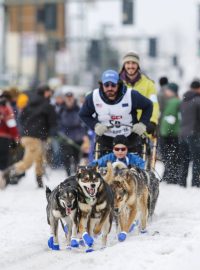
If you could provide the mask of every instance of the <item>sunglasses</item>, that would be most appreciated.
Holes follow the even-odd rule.
[[[125,147],[114,147],[114,150],[118,152],[118,151],[122,150],[120,151],[126,151],[128,149]]]
[[[116,87],[118,85],[116,84],[111,82],[108,82],[103,84],[105,88],[106,87],[112,86],[110,87]]]

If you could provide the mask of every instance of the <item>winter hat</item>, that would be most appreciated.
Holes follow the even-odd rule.
[[[119,80],[119,76],[117,72],[113,70],[106,70],[102,75],[102,83],[104,84],[108,82],[113,82],[111,83],[117,84]]]
[[[117,135],[113,140],[113,147],[118,144],[122,144],[126,146],[128,145],[128,143],[127,138],[123,135]]]
[[[160,86],[163,87],[161,86],[166,86],[168,83],[168,78],[164,76],[162,77],[160,77],[159,82]]]
[[[131,52],[127,53],[123,58],[122,63],[123,67],[125,63],[129,61],[130,61],[134,62],[138,64],[139,67],[140,65],[140,59],[138,54],[134,52]]]
[[[190,88],[195,89],[200,88],[200,81],[199,80],[196,80],[192,81],[192,82],[190,86]]]
[[[166,87],[166,89],[168,89],[175,93],[176,95],[178,93],[179,87],[176,83],[169,83]]]

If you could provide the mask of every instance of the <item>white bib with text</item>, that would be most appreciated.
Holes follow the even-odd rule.
[[[99,89],[95,89],[93,92],[93,101],[95,109],[98,119],[99,122],[110,128],[108,130],[104,135],[112,137],[116,137],[118,135],[125,135],[126,137],[130,135],[131,133],[132,121],[131,110],[132,106],[131,97],[131,92],[132,90],[127,89],[127,90],[121,101],[118,103],[113,105],[107,104],[101,98],[99,93]]]

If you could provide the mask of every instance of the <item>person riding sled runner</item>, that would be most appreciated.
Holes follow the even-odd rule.
[[[146,135],[148,135],[144,139],[142,144],[143,148],[143,159],[147,160],[146,165],[146,169],[154,169],[155,167],[156,156],[157,144],[157,128],[160,112],[158,100],[157,90],[154,81],[150,78],[142,71],[141,67],[141,63],[139,54],[135,52],[129,52],[124,55],[122,60],[122,64],[121,69],[119,74],[120,78],[127,87],[129,89],[137,91],[144,96],[152,101],[153,105],[153,109],[151,117],[149,122],[147,126]],[[142,112],[142,111],[137,109],[137,116],[139,120]]]

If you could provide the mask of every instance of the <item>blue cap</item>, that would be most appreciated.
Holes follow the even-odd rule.
[[[117,72],[113,70],[106,70],[102,75],[102,82],[103,84],[109,82],[111,82],[117,84],[119,80],[119,76]]]

